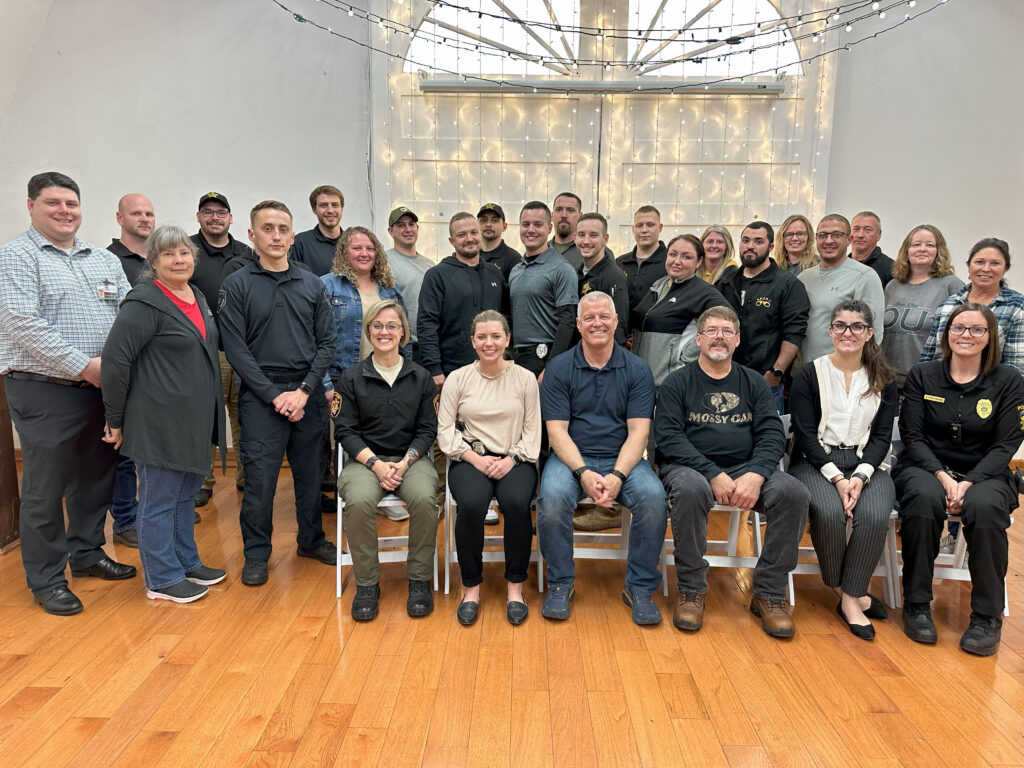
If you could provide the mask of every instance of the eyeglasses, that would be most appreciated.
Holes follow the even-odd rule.
[[[967,333],[974,338],[980,338],[989,332],[987,326],[967,326],[960,324],[954,324],[950,326],[950,335],[962,336]]]
[[[805,239],[809,236],[806,232],[788,232],[782,237],[786,240]]]
[[[203,218],[208,219],[212,218],[225,219],[231,214],[228,210],[219,210],[204,209],[199,212],[199,215]]]
[[[371,330],[378,333],[385,330],[391,333],[395,333],[403,329],[401,323],[389,323],[385,324],[380,322],[374,322],[370,324]]]
[[[721,337],[725,339],[733,338],[737,333],[734,329],[728,328],[707,328],[699,332],[699,333],[709,338],[714,338]]]
[[[869,327],[867,324],[858,322],[850,324],[838,321],[830,324],[829,329],[836,335],[842,335],[847,331],[851,331],[856,337],[864,334]]]
[[[843,232],[820,232],[815,235],[817,240],[825,242],[830,239],[836,241],[847,239],[850,234]]]

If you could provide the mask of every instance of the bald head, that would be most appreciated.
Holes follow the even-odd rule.
[[[121,241],[132,250],[137,250],[132,246],[144,243],[155,226],[155,216],[153,206],[150,200],[143,195],[136,193],[131,193],[123,196],[119,201],[116,219],[122,230]]]

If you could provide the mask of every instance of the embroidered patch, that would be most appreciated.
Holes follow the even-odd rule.
[[[342,397],[336,389],[332,399],[331,410],[331,414],[335,419],[340,414],[342,403]]]

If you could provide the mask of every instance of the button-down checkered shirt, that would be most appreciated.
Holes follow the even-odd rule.
[[[1002,353],[1001,362],[1016,368],[1024,375],[1024,295],[1003,284],[999,293],[989,306],[996,318],[998,325]],[[936,309],[931,329],[922,351],[920,362],[942,359],[941,337],[949,317],[958,306],[967,303],[971,287],[969,283],[961,291],[948,297]]]
[[[117,257],[104,249],[76,238],[73,247],[68,252],[53,245],[31,226],[27,232],[0,247],[0,374],[15,370],[68,379],[78,379],[92,357],[99,356],[119,307],[130,287]]]

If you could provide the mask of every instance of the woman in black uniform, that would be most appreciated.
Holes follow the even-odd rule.
[[[960,640],[961,650],[983,656],[994,654],[1000,638],[1008,555],[1007,527],[1018,502],[1017,485],[1008,465],[1024,438],[1024,385],[1017,370],[1001,363],[997,320],[988,306],[968,302],[953,311],[941,335],[942,360],[923,363],[912,369],[906,380],[900,423],[904,449],[892,474],[900,504],[903,559],[904,633],[917,642],[933,644],[938,638],[930,613],[933,571],[946,514],[960,514],[968,548],[968,565],[972,580],[970,625]]]

